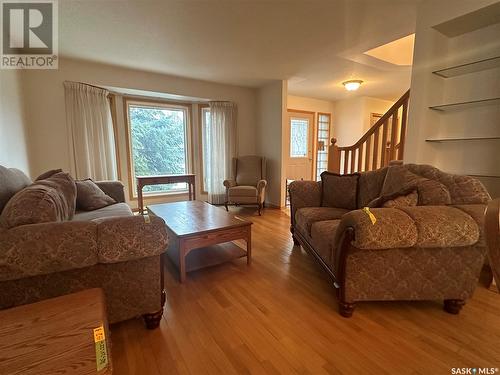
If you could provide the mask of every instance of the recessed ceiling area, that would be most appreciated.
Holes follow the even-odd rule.
[[[379,66],[373,63],[374,58],[362,53],[415,32],[416,5],[419,0],[288,0],[245,1],[227,0],[127,0],[113,1],[91,0],[59,1],[59,43],[61,56],[153,72],[248,87],[260,87],[273,80],[287,80],[290,94],[330,100],[337,100],[353,95],[370,96],[394,100],[409,88],[411,68],[398,66]],[[347,93],[341,83],[350,79],[364,80],[363,86],[355,93]],[[388,18],[388,13],[398,16]]]
[[[395,65],[402,66],[410,66],[412,65],[415,34],[412,34],[385,44],[381,46],[371,49],[363,53],[378,59]]]

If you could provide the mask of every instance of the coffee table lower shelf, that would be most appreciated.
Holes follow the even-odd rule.
[[[229,261],[247,256],[247,251],[233,242],[225,242],[227,243],[218,244],[191,250],[186,257],[186,273],[204,268],[213,266],[224,263]],[[172,261],[176,265],[177,269],[180,269],[179,258],[179,253],[176,247],[168,248],[167,255]]]

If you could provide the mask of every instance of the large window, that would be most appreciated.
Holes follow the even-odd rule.
[[[189,107],[185,106],[156,103],[152,104],[143,102],[127,101],[126,106],[128,121],[129,147],[130,151],[131,187],[133,191],[133,196],[137,195],[135,184],[136,176],[143,176],[177,174],[188,174],[190,169],[189,118]],[[142,190],[146,194],[157,194],[181,192],[188,190],[185,183],[147,186]]]

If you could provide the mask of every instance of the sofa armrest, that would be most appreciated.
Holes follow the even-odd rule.
[[[124,203],[125,201],[124,186],[121,181],[99,181],[94,183],[109,196],[114,199],[117,203]]]
[[[296,211],[300,208],[307,207],[319,207],[321,204],[321,182],[298,180],[291,183],[288,188],[290,200],[291,212],[291,220],[293,225],[295,221],[295,215]]]
[[[168,240],[165,223],[162,218],[152,215],[149,216],[137,215],[135,216],[102,218],[93,220],[97,225],[97,247],[98,261],[101,263],[115,263],[150,257],[154,256],[158,256],[165,252],[168,244]]]
[[[86,221],[76,222],[55,222],[25,225],[12,228],[0,232],[0,281],[13,280],[91,266],[97,263],[97,227],[96,223]]]
[[[236,186],[236,182],[233,180],[224,180],[223,184],[226,188],[227,189],[232,188],[230,187],[234,187]]]
[[[368,214],[361,210],[354,210],[343,215],[336,233],[335,243],[338,243],[344,231],[351,226],[354,230],[354,239],[351,245],[359,249],[377,249],[400,248],[406,248],[414,246],[417,241],[417,228],[414,221],[404,212],[398,209],[392,208],[374,208],[369,210],[375,217],[377,221],[373,225]]]

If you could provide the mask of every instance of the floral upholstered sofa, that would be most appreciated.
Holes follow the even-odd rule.
[[[445,311],[457,314],[465,302],[472,295],[477,283],[486,252],[484,233],[484,212],[490,197],[483,185],[476,178],[445,173],[431,166],[425,165],[405,164],[386,167],[378,170],[348,175],[339,175],[327,172],[322,173],[322,182],[296,181],[289,186],[291,205],[291,230],[295,245],[299,244],[312,254],[329,275],[337,289],[340,314],[346,317],[351,316],[357,301],[408,300],[443,300]]]
[[[76,183],[67,173],[57,173],[50,177],[33,182],[19,170],[0,167],[0,310],[90,288],[101,287],[106,297],[108,320],[112,323],[142,315],[149,329],[159,325],[165,300],[163,288],[163,270],[161,264],[161,254],[165,252],[167,245],[166,229],[162,218],[153,217],[147,222],[143,216],[134,216],[130,208],[124,201],[123,185],[118,181],[97,182],[102,194],[114,203],[98,209],[76,212]]]

